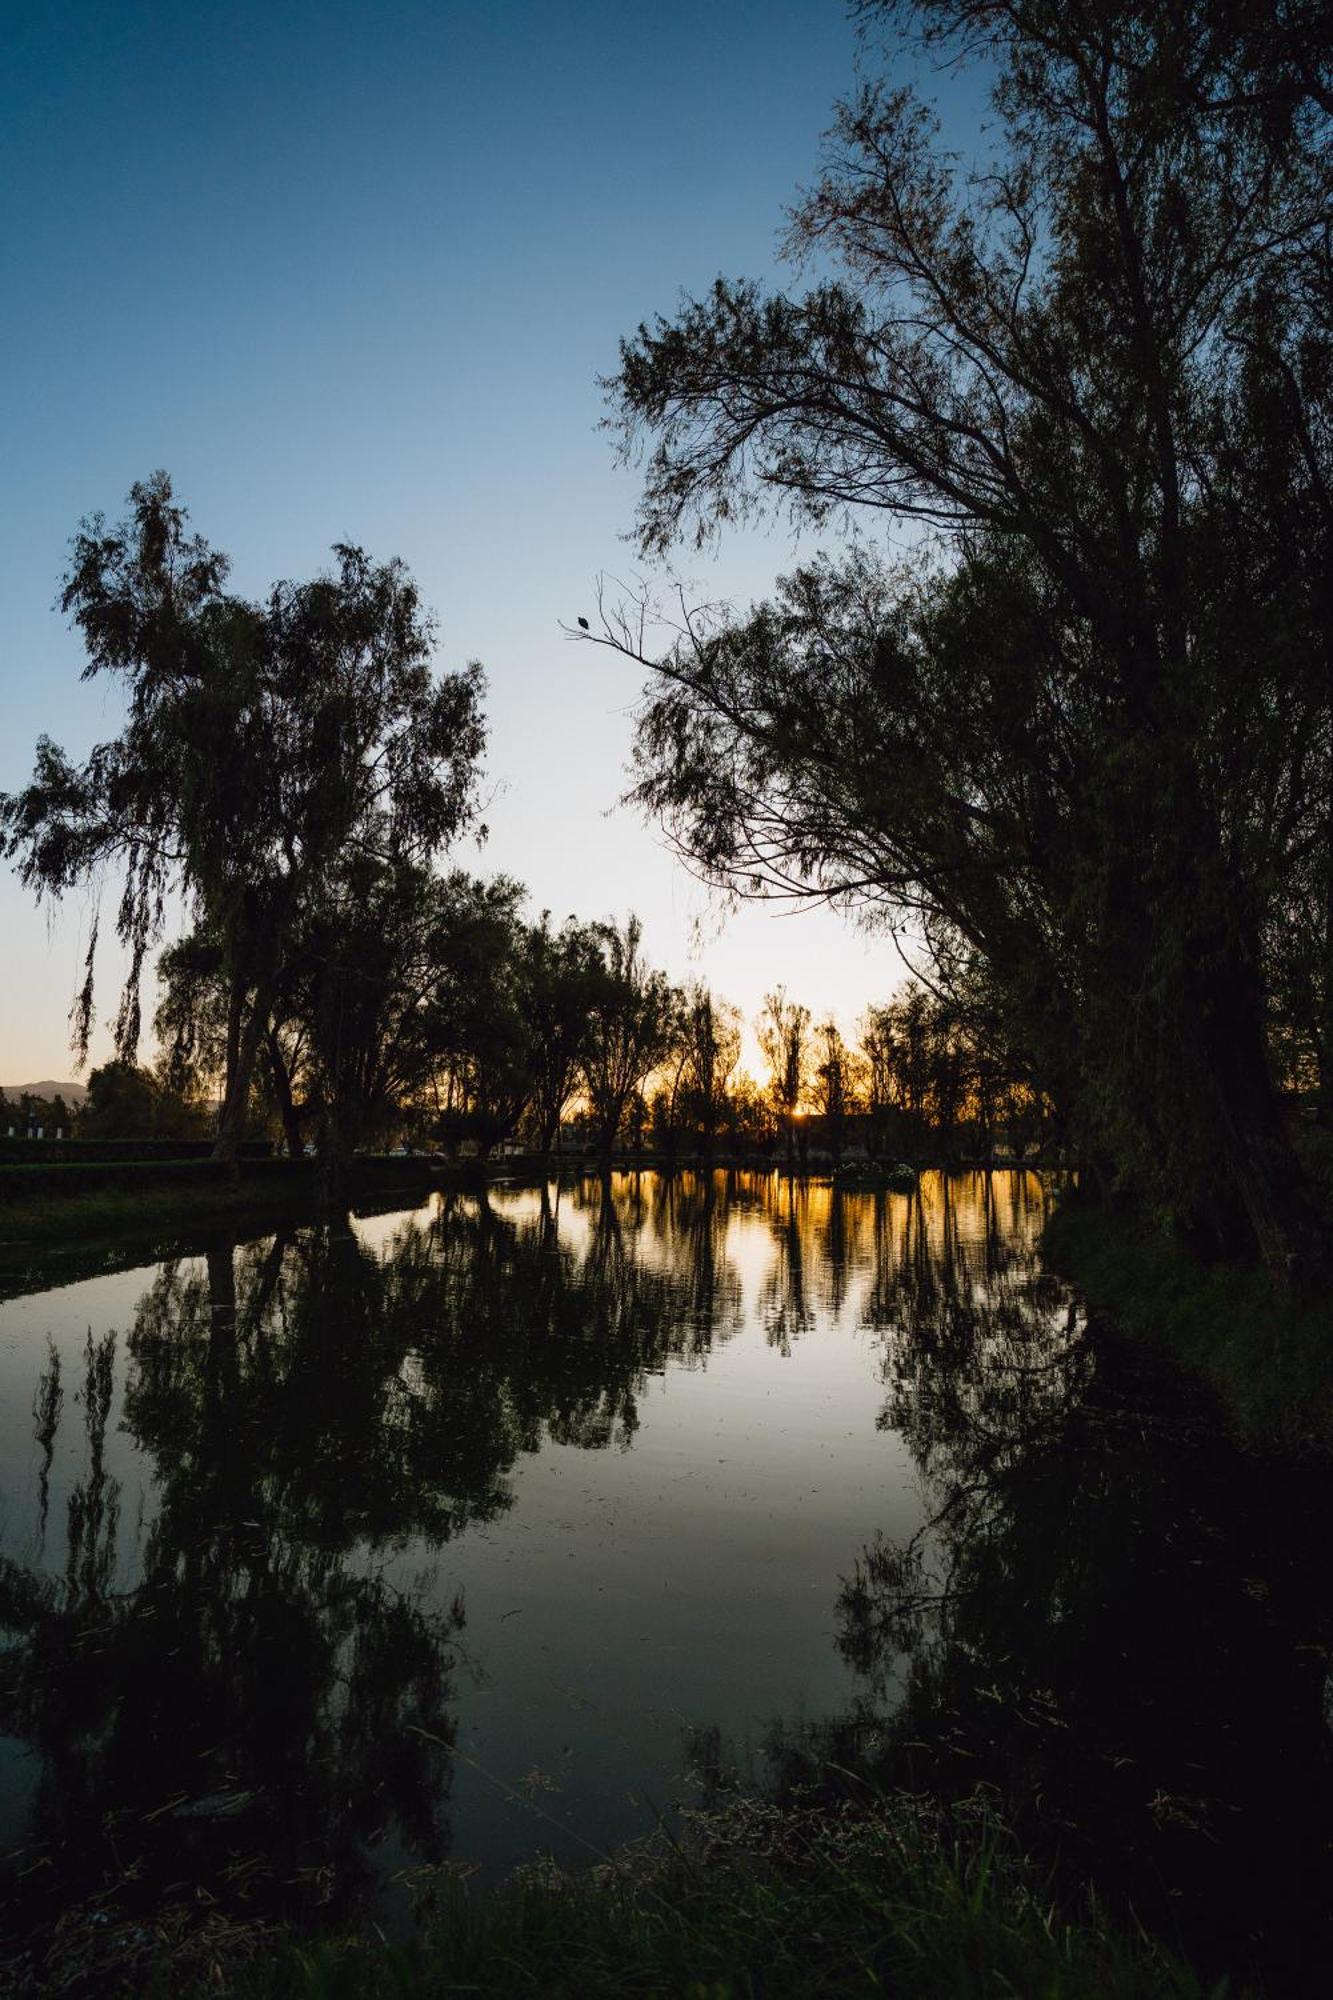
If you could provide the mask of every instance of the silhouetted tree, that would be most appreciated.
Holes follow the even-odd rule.
[[[856,1113],[859,1106],[855,1053],[849,1050],[835,1021],[830,1018],[819,1024],[815,1031],[813,1058],[811,1066],[811,1089],[814,1106],[823,1119],[827,1141],[835,1163],[841,1162],[848,1118]]]
[[[938,148],[931,119],[910,91],[869,82],[839,111],[823,174],[795,215],[790,247],[833,273],[794,297],[728,281],[627,342],[613,387],[627,451],[652,444],[639,531],[650,552],[774,502],[817,524],[844,508],[880,508],[938,531],[934,548],[907,569],[886,568],[864,551],[807,565],[747,620],[689,617],[660,659],[613,616],[603,634],[661,675],[641,723],[639,796],[697,865],[730,887],[855,901],[916,922],[942,971],[980,959],[1039,1053],[1044,1084],[1075,1112],[1088,1155],[1224,1247],[1246,1240],[1278,1271],[1302,1232],[1305,1201],[1269,1065],[1266,944],[1296,876],[1322,942],[1306,984],[1329,1019],[1333,697],[1327,600],[1333,561],[1333,341],[1327,122],[1333,50],[1326,14],[1222,5],[1069,7],[1056,0],[924,0],[868,10],[918,26],[953,58],[986,63],[1001,135],[998,155],[962,167]]]
[[[603,968],[600,934],[595,927],[569,917],[559,931],[552,930],[548,911],[543,913],[537,924],[526,927],[519,944],[515,968],[528,1035],[528,1063],[534,1131],[539,1148],[548,1154],[555,1145],[564,1112],[576,1090]]]
[[[485,883],[457,870],[443,877],[427,868],[351,854],[338,869],[293,946],[301,969],[292,1006],[307,1035],[313,1096],[318,1110],[321,1177],[330,1198],[342,1188],[353,1153],[398,1121],[403,1106],[432,1088],[446,1111],[470,1121],[478,1138],[493,1117],[497,1051],[512,1049],[519,1032],[507,976],[517,934],[521,887],[504,876]],[[517,1108],[527,1099],[525,1076]]]
[[[664,973],[648,968],[641,951],[641,922],[631,914],[622,927],[610,922],[597,926],[603,954],[603,969],[590,1015],[581,1073],[594,1122],[600,1159],[608,1162],[620,1128],[643,1086],[665,1054],[675,1030],[674,994]],[[641,1144],[643,1108],[639,1112]]]
[[[189,1103],[166,1082],[143,1067],[127,1062],[114,1061],[93,1068],[89,1074],[86,1099],[79,1115],[79,1135],[84,1138],[110,1140],[147,1138],[170,1139],[203,1139],[207,1128],[201,1106]]]
[[[785,987],[779,986],[766,996],[762,1011],[755,1023],[756,1035],[769,1070],[768,1093],[780,1128],[785,1134],[787,1163],[790,1170],[794,1163],[796,1118],[807,1083],[809,1009],[787,999]]]
[[[741,1052],[741,1018],[738,1009],[713,994],[704,982],[695,982],[683,994],[680,1015],[680,1037],[682,1073],[690,1119],[700,1136],[704,1155],[711,1155],[719,1128],[726,1117],[728,1096]]]
[[[475,883],[458,907],[450,977],[437,993],[431,1009],[436,1051],[434,1086],[440,1107],[435,1126],[452,1142],[471,1140],[483,1156],[500,1140],[514,1135],[532,1099],[535,1044],[531,1023],[527,1017],[520,964],[526,933],[517,911],[523,894],[519,885],[501,877],[493,883]]]
[[[454,838],[474,813],[477,762],[483,745],[480,669],[432,678],[434,630],[401,563],[374,564],[356,547],[339,545],[334,573],[303,584],[279,583],[261,606],[226,594],[227,559],[186,529],[187,516],[162,472],[131,490],[129,519],[112,530],[96,515],[76,535],[61,601],[83,633],[88,675],[114,673],[126,687],[128,712],[123,732],[77,765],[44,736],[31,786],[0,801],[0,830],[27,886],[54,897],[112,867],[124,872],[116,928],[130,960],[116,1025],[117,1054],[131,1061],[140,1036],[140,975],[174,889],[182,892],[221,950],[228,991],[224,1095],[216,1145],[220,1157],[234,1158],[287,937],[349,846],[404,861],[426,858]],[[84,1055],[93,1014],[96,923],[74,1015],[76,1047]]]
[[[895,1100],[894,1049],[891,1027],[884,1008],[872,1005],[865,1010],[858,1024],[859,1045],[865,1081],[865,1102],[869,1148],[873,1155],[881,1155],[888,1144],[889,1116]]]
[[[166,1075],[171,1085],[191,1098],[225,1088],[227,1032],[230,991],[223,948],[203,927],[197,927],[162,950],[157,965],[159,995],[153,1025],[164,1054]],[[252,1084],[251,1120],[277,1118],[289,1157],[298,1157],[304,1152],[303,1110],[308,1087],[306,1033],[292,1010],[299,973],[289,933],[264,1029],[261,1058],[257,1061]]]

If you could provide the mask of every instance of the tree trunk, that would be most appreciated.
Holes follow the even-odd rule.
[[[303,1141],[299,1116],[294,1103],[287,1067],[277,1033],[270,1022],[266,1032],[266,1041],[275,1094],[277,1098],[289,1157],[298,1158],[303,1155]]]
[[[1308,1190],[1272,1079],[1264,1033],[1262,1000],[1257,981],[1243,966],[1213,966],[1209,982],[1211,1002],[1201,1022],[1203,1058],[1207,1064],[1225,1181],[1264,1265],[1282,1284],[1301,1274],[1314,1252],[1314,1226]],[[1237,1245],[1225,1241],[1218,1247],[1233,1254]]]
[[[233,1180],[239,1179],[239,1152],[248,1111],[254,1064],[269,1012],[269,991],[266,985],[257,991],[250,1011],[241,1024],[236,1043],[235,1056],[219,1121],[213,1154],[214,1159],[228,1163]]]
[[[238,1064],[245,991],[244,982],[237,976],[233,976],[229,989],[225,1045],[222,1101],[219,1110],[219,1130],[221,1125],[225,1107],[232,1095]]]
[[[351,1149],[336,1121],[332,1120],[322,1133],[316,1166],[317,1199],[323,1207],[345,1208],[351,1160]]]
[[[1317,1123],[1324,1128],[1333,1128],[1333,802],[1331,802],[1324,829],[1326,852],[1324,895],[1324,931],[1322,957],[1322,974],[1317,1035],[1318,1079],[1315,1114]]]

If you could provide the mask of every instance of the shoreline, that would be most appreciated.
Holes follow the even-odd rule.
[[[616,1851],[585,1871],[536,1862],[483,1891],[446,1866],[409,1937],[395,1942],[366,1920],[323,1933],[170,1909],[133,1916],[93,1907],[71,1910],[51,1946],[8,1962],[16,1993],[91,1990],[113,1994],[233,1995],[235,2000],[422,2000],[451,1991],[502,1999],[519,1990],[578,2000],[620,2000],[627,1994],[730,2000],[761,1992],[775,2000],[885,1993],[946,2000],[963,1993],[1042,1993],[1082,2000],[1196,2000],[1218,1989],[1167,1941],[1140,1928],[1131,1910],[1111,1911],[1090,1889],[1058,1898],[1050,1871],[1016,1846],[992,1796],[982,1792],[948,1807],[896,1790],[854,1807],[780,1804],[747,1794],[690,1815],[684,1843],[660,1836]]]
[[[1296,1456],[1328,1455],[1333,1449],[1333,1302],[1278,1292],[1262,1268],[1231,1263],[1206,1263],[1182,1243],[1156,1230],[1132,1213],[1070,1201],[1058,1205],[1042,1232],[1038,1249],[1047,1268],[1077,1286],[1093,1322],[1102,1320],[1114,1334],[1157,1351],[1201,1386],[1215,1405],[1217,1420],[1250,1447]]]
[[[313,1222],[331,1213],[317,1198],[314,1159],[242,1158],[238,1182],[213,1160],[152,1159],[0,1166],[0,1297],[102,1273],[131,1251],[145,1260],[183,1253],[201,1236],[228,1227],[260,1233],[276,1221]],[[737,1173],[774,1174],[797,1185],[827,1183],[833,1170],[820,1164],[792,1176],[781,1161],[731,1154],[704,1156],[616,1153],[605,1168],[595,1157],[537,1153],[446,1161],[419,1155],[372,1155],[355,1161],[344,1203],[352,1212],[380,1212],[438,1190],[478,1191],[487,1187],[537,1186],[555,1179],[594,1177],[600,1172],[678,1174]],[[954,1174],[1061,1171],[1009,1162],[991,1165],[923,1166],[915,1171]],[[870,1178],[863,1187],[846,1183],[838,1192],[875,1195],[905,1192]]]

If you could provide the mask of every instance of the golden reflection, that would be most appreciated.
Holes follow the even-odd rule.
[[[623,1260],[678,1280],[688,1272],[684,1306],[691,1320],[710,1320],[712,1339],[725,1339],[745,1321],[761,1323],[767,1342],[784,1354],[823,1319],[836,1324],[846,1316],[875,1329],[892,1323],[907,1292],[915,1299],[972,1294],[1006,1270],[1032,1267],[1052,1196],[1052,1179],[1027,1170],[926,1171],[912,1193],[839,1188],[828,1179],[719,1169],[712,1172],[623,1172],[542,1189],[494,1189],[488,1198],[511,1224],[529,1224],[540,1211],[547,1214],[562,1245],[596,1261]]]

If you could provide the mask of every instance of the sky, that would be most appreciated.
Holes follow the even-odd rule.
[[[166,467],[198,530],[233,557],[232,588],[258,597],[274,579],[315,574],[338,539],[405,560],[439,618],[441,666],[479,659],[489,675],[488,841],[451,859],[525,881],[534,907],[591,918],[639,911],[649,956],[678,979],[701,974],[752,1017],[773,984],[847,1024],[904,977],[893,947],[828,911],[723,913],[622,797],[641,675],[614,655],[568,642],[560,627],[593,610],[597,576],[643,574],[629,544],[638,481],[615,463],[598,378],[615,368],[619,338],[720,274],[772,277],[785,206],[812,177],[834,100],[853,84],[858,37],[841,0],[479,0],[66,5],[8,10],[0,93],[0,720],[0,791],[24,784],[42,731],[79,758],[120,724],[115,685],[81,681],[82,650],[55,606],[69,538],[87,512],[119,516],[132,481]],[[0,1082],[74,1076],[66,1021],[91,912],[86,895],[43,910],[0,865]],[[698,597],[747,605],[794,561],[789,531],[737,535],[682,568]],[[112,1019],[119,965],[110,950],[100,960],[99,1013]],[[97,1028],[91,1060],[110,1055],[109,1032]]]

